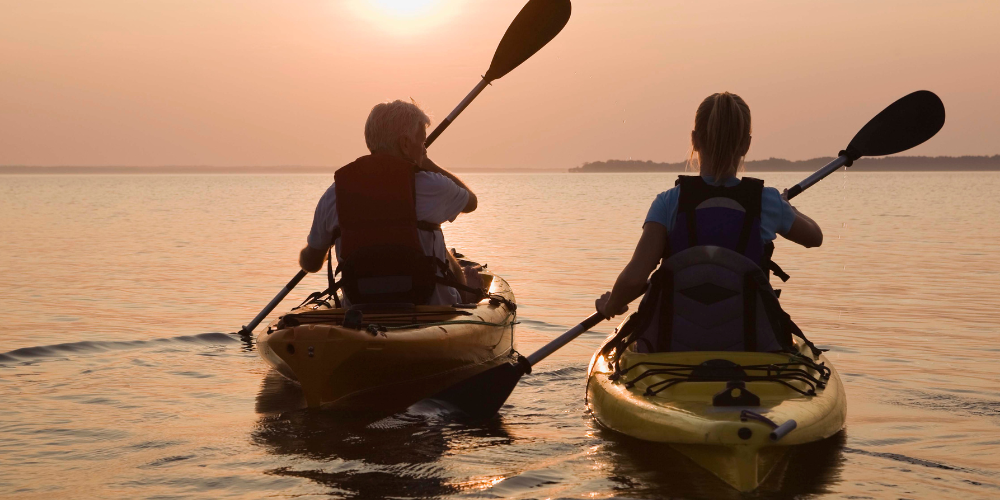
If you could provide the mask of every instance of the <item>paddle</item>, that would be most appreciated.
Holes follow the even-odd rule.
[[[910,149],[930,139],[942,128],[945,120],[945,111],[942,101],[931,91],[916,91],[894,102],[869,121],[854,137],[845,150],[839,152],[839,157],[817,171],[790,189],[786,195],[789,200],[843,166],[850,167],[854,161],[864,156],[879,156],[890,155]]]
[[[531,368],[540,361],[568,343],[597,324],[607,319],[600,312],[595,312],[578,325],[572,328],[527,357],[520,356],[516,362],[505,363],[463,381],[434,396],[432,399],[444,401],[460,409],[471,417],[479,419],[494,416],[508,398],[522,376],[531,372]]]
[[[479,94],[486,86],[510,72],[538,51],[558,34],[568,21],[571,13],[571,0],[530,0],[521,10],[506,31],[497,48],[489,69],[474,89],[459,104],[432,132],[425,141],[425,146],[429,146]],[[307,273],[303,270],[298,272],[253,320],[238,332],[242,336],[251,337],[253,329],[265,318],[304,277]]]
[[[568,22],[571,12],[571,0],[530,0],[522,9],[508,28],[496,49],[491,65],[481,80],[459,104],[431,133],[426,139],[425,146],[429,147],[436,139],[457,117],[491,82],[504,76],[525,61],[555,37]]]

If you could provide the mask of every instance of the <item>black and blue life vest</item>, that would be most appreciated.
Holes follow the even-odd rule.
[[[761,216],[761,200],[764,184],[762,180],[744,177],[737,185],[729,187],[710,185],[698,176],[680,176],[676,184],[681,189],[673,228],[669,234],[669,252],[676,254],[688,248],[703,245],[717,246],[733,250],[753,261],[763,269],[764,245],[760,236]]]
[[[764,243],[760,235],[763,180],[744,177],[737,186],[712,186],[697,176],[680,176],[677,182],[680,192],[677,211],[660,266],[650,279],[650,284],[635,315],[630,344],[634,341],[639,352],[688,351],[743,351],[770,352],[792,350],[791,334],[802,336],[801,332],[781,308],[776,293],[769,284],[768,273],[773,246]]]

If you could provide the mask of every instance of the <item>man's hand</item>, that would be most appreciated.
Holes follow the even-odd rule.
[[[306,245],[300,252],[299,263],[302,269],[308,272],[313,273],[317,272],[322,269],[323,263],[325,262],[328,252],[323,250],[319,250]]]

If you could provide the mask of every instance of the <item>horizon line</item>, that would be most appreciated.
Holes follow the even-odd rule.
[[[222,173],[332,173],[341,167],[318,165],[242,165],[238,166],[200,165],[18,165],[0,165],[0,174],[112,174],[117,173],[130,174],[153,173],[201,174]],[[612,163],[658,166],[674,166],[685,164],[685,160],[678,162],[660,162],[651,160],[623,159],[610,159],[584,162],[574,167],[461,167],[450,170],[457,172],[474,173],[480,172],[487,173],[536,173],[579,172],[589,166]],[[909,159],[923,162],[976,159],[983,160],[1000,160],[1000,154],[995,155],[917,156],[906,155],[863,158],[857,161],[871,161],[892,160],[894,164]],[[762,159],[746,160],[746,163],[760,163],[781,162],[785,167],[796,166],[831,160],[831,155],[801,160],[790,160],[774,157]],[[608,170],[624,171],[617,168],[612,168]],[[947,170],[960,170],[960,168],[951,168]]]

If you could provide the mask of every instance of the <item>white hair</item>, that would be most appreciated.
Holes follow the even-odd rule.
[[[380,103],[372,108],[365,125],[365,140],[369,151],[373,153],[395,151],[398,146],[398,138],[415,133],[421,127],[427,127],[430,123],[430,117],[413,102],[407,102],[400,100]]]

